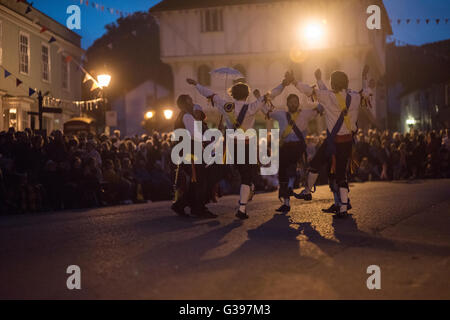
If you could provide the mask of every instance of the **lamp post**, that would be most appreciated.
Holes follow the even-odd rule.
[[[104,101],[105,105],[103,114],[105,121],[105,131],[109,136],[110,132],[110,128],[107,124],[106,119],[106,112],[109,111],[109,106],[107,98],[106,90],[109,85],[110,85],[111,79],[112,77],[108,74],[101,74],[97,76],[97,81],[100,88],[100,93],[101,97]]]
[[[173,117],[174,112],[172,110],[168,109],[167,109],[165,110],[164,111],[164,116],[166,120],[171,120]]]

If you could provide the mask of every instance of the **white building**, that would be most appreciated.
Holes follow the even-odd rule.
[[[0,113],[3,117],[0,121],[0,132],[14,126],[17,130],[23,130],[33,125],[28,111],[37,111],[37,93],[29,97],[28,88],[40,90],[44,93],[48,91],[52,97],[64,100],[81,100],[81,72],[74,63],[66,60],[65,56],[58,52],[59,48],[79,62],[84,52],[80,47],[82,39],[78,35],[34,8],[26,15],[27,3],[14,0],[0,0],[0,65],[4,68],[0,69]],[[43,125],[46,130],[62,129],[63,123],[73,116],[78,115],[79,109],[62,103],[63,114],[44,114]],[[4,78],[4,69],[8,70],[13,75],[8,78]],[[15,80],[16,76],[24,83],[17,87]],[[49,30],[41,33],[41,28],[35,21]],[[55,38],[57,42],[49,43],[51,37]],[[38,121],[36,116],[34,125],[38,129]]]
[[[206,105],[206,101],[201,98],[194,89],[186,84],[185,79],[191,77],[210,87],[218,93],[225,94],[225,84],[223,79],[211,78],[208,73],[215,68],[224,67],[234,67],[243,73],[252,89],[258,88],[261,92],[269,90],[280,83],[286,70],[292,69],[302,81],[313,84],[315,68],[321,67],[328,81],[332,71],[339,69],[343,70],[349,75],[351,87],[358,91],[361,87],[361,74],[364,64],[369,64],[372,70],[371,75],[378,85],[376,92],[377,103],[373,111],[380,121],[386,117],[385,89],[380,80],[385,74],[385,50],[386,36],[392,33],[385,8],[381,0],[313,0],[212,0],[208,1],[196,0],[165,0],[150,10],[160,21],[161,59],[172,67],[174,78],[174,96],[184,93],[189,93],[198,101]],[[382,10],[383,29],[379,30],[370,30],[366,28],[367,7],[372,4],[378,4]],[[275,100],[275,104],[283,108],[287,94],[298,92],[291,87]],[[319,123],[319,129],[324,127]]]
[[[162,128],[169,129],[169,125],[165,128],[163,125],[166,120],[164,119],[163,114],[164,110],[169,109],[169,101],[170,94],[169,90],[164,87],[159,85],[152,81],[148,80],[132,90],[125,94],[123,98],[117,101],[113,105],[113,109],[117,112],[118,118],[118,127],[113,129],[120,129],[122,136],[130,136],[138,134],[138,135],[146,133],[142,123],[145,119],[146,112],[152,112],[155,118],[153,120],[159,123],[155,129],[162,129]],[[175,111],[171,106],[170,110]]]

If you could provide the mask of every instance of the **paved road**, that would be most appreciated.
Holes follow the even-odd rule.
[[[353,218],[345,220],[333,220],[332,216],[320,213],[320,209],[331,204],[331,195],[326,187],[320,187],[312,203],[295,201],[293,210],[289,215],[275,214],[274,209],[280,206],[275,193],[259,195],[249,207],[251,219],[242,223],[233,218],[238,197],[226,197],[211,209],[221,216],[211,221],[177,218],[168,209],[168,203],[160,203],[47,214],[0,217],[0,298],[132,299],[357,299],[450,298],[450,180],[355,184],[352,189]],[[77,264],[81,269],[82,291],[69,291],[66,287],[66,267]],[[378,265],[381,269],[381,290],[368,290],[366,285],[368,265]]]

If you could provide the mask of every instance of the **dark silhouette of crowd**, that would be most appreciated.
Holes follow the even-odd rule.
[[[48,136],[34,134],[30,129],[18,133],[12,128],[5,132],[0,133],[0,212],[8,214],[30,212],[52,211],[137,203],[148,201],[170,200],[172,196],[170,149],[170,135],[156,132],[150,136],[144,135],[140,137],[136,136],[122,139],[118,131],[109,137],[105,135],[96,135],[83,133],[79,135],[64,135],[59,131],[54,131]]]
[[[411,179],[421,179],[450,178],[449,154],[450,146],[450,142],[448,138],[448,129],[437,131],[430,131],[424,132],[417,130],[412,130],[408,133],[404,134],[397,132],[392,133],[388,130],[384,131],[373,129],[366,132],[359,130],[355,137],[356,143],[354,147],[353,163],[350,180],[355,182],[400,180]],[[308,158],[312,157],[315,151],[326,136],[325,132],[320,136],[311,136],[307,138],[308,152]],[[322,183],[326,183],[327,179],[325,176]]]
[[[48,136],[37,135],[30,130],[19,132],[11,129],[0,133],[0,213],[7,214],[63,210],[138,203],[149,201],[171,200],[173,196],[174,166],[171,161],[171,148],[170,133],[160,133],[122,138],[117,130],[112,136],[90,134],[64,135],[59,131],[54,131]],[[357,142],[354,147],[353,160],[356,164],[350,178],[354,182],[442,178],[450,178],[449,154],[450,144],[447,130],[423,132],[414,130],[406,134],[395,132],[372,130],[365,132],[359,130],[355,137]],[[238,192],[239,179],[238,174],[230,169],[230,173],[224,175],[215,192],[217,196]],[[256,191],[274,191],[278,186],[277,176],[259,176]],[[311,159],[326,136],[323,132],[321,136],[307,136],[307,158]],[[299,175],[305,171],[306,165],[302,163],[299,167]],[[327,184],[327,176],[326,171],[322,176],[321,183]]]

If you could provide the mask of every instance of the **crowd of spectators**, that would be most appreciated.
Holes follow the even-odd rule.
[[[150,136],[146,135],[122,138],[117,130],[110,138],[105,135],[81,134],[76,136],[63,134],[59,131],[54,131],[48,136],[34,134],[30,129],[20,133],[12,129],[0,134],[0,213],[19,213],[84,208],[155,201],[170,200],[173,196],[174,167],[171,162],[171,148],[170,133],[163,134],[155,132]],[[450,146],[447,130],[424,132],[413,130],[406,134],[395,132],[371,130],[367,132],[359,130],[356,136],[353,158],[355,165],[350,177],[351,181],[360,182],[370,181],[442,178],[450,178],[449,152]],[[226,170],[216,192],[221,195],[238,192],[239,182],[238,174],[231,167]],[[259,176],[256,182],[256,191],[275,191],[278,185],[277,176]],[[324,132],[321,136],[310,136],[306,137],[307,147],[307,158],[310,160],[326,136]],[[299,176],[305,176],[307,165],[299,165]],[[327,173],[323,172],[320,182],[327,184]]]
[[[172,190],[170,152],[170,135],[155,132],[152,136],[144,135],[121,139],[120,132],[116,131],[113,136],[86,134],[71,136],[64,135],[59,131],[54,131],[48,136],[34,134],[30,129],[20,133],[12,129],[0,134],[0,213],[20,213],[83,208],[121,204],[128,204],[148,201],[169,200],[172,196]]]
[[[354,170],[351,171],[351,180],[355,182],[415,179],[450,178],[449,154],[450,148],[450,142],[448,138],[448,129],[437,131],[424,132],[416,130],[412,130],[408,133],[404,134],[397,132],[392,133],[388,130],[384,131],[374,129],[367,132],[359,130],[355,137],[356,143],[354,148],[353,161],[353,166]],[[312,158],[318,146],[325,138],[325,132],[320,136],[311,136],[307,138],[307,144],[308,158]]]

